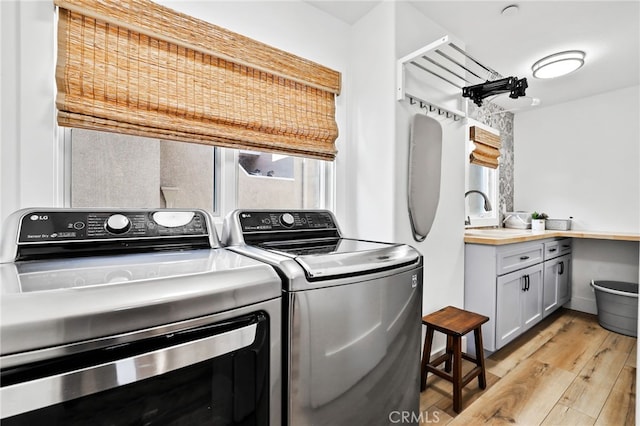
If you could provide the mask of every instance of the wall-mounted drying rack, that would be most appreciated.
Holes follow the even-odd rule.
[[[407,92],[406,97],[411,105],[419,105],[420,108],[425,109],[427,113],[434,112],[438,114],[438,116],[443,116],[446,118],[451,118],[455,121],[458,121],[466,117],[465,113],[451,109],[444,108],[432,102],[426,101],[408,93]]]
[[[406,68],[410,66],[414,69],[420,70],[428,80],[436,82],[450,94],[461,95],[463,87],[496,80],[503,78],[500,73],[478,61],[453,42],[446,35],[432,43],[397,60],[397,88],[396,99],[400,101],[406,98],[405,86]]]

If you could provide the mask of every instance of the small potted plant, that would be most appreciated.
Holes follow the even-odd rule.
[[[544,231],[545,229],[545,221],[548,217],[549,216],[545,213],[532,212],[532,231]]]

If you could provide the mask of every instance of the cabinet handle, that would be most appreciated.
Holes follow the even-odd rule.
[[[529,291],[530,287],[530,276],[528,275],[526,275],[526,291]]]
[[[567,249],[572,247],[569,245],[563,245],[562,248]]]
[[[548,250],[550,251],[548,252],[553,252],[557,251],[557,248],[552,248]]]
[[[525,260],[529,259],[529,256],[522,256],[521,255],[520,260]]]
[[[525,291],[529,291],[530,284],[530,280],[529,275],[525,275],[521,278],[523,278],[523,286],[522,290]]]
[[[562,260],[559,264],[559,275],[562,275],[564,272],[564,263]]]

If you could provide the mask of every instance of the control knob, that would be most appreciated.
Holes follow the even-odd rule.
[[[131,227],[131,223],[129,219],[125,215],[119,214],[114,214],[109,217],[106,222],[105,226],[107,231],[114,234],[122,234],[128,231]]]
[[[283,213],[285,214],[281,215],[280,220],[281,224],[286,227],[291,227],[295,224],[295,219],[293,215],[289,213]]]

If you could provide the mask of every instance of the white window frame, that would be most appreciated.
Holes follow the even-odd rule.
[[[237,208],[237,196],[239,173],[238,174],[239,158],[239,150],[226,148],[218,148],[219,155],[216,158],[215,170],[218,175],[214,178],[219,179],[220,186],[215,185],[216,195],[215,199],[216,207],[213,219],[216,226],[220,228],[225,217],[231,212]],[[327,161],[321,169],[320,184],[320,192],[322,208],[329,210],[334,211],[335,207],[336,182],[335,181],[335,161],[331,162]],[[232,185],[227,184],[232,181]]]

